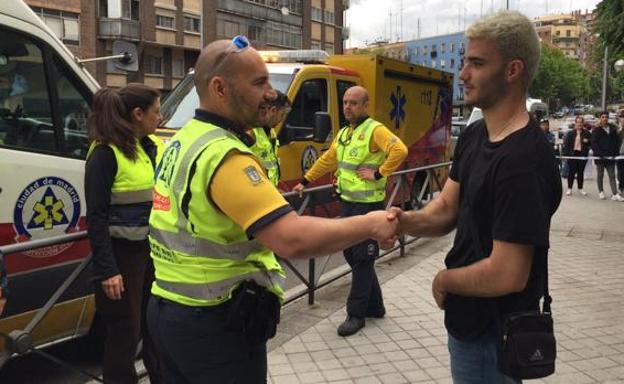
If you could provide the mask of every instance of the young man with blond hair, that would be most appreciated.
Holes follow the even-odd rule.
[[[476,21],[466,32],[468,42],[464,66],[460,74],[467,103],[482,109],[484,118],[468,126],[459,138],[450,175],[440,195],[420,211],[398,213],[401,232],[421,236],[440,236],[457,228],[454,243],[445,260],[446,268],[438,272],[433,281],[432,292],[437,305],[445,311],[445,323],[449,336],[448,343],[451,359],[451,372],[454,383],[511,383],[519,381],[501,373],[497,367],[497,339],[500,320],[504,314],[537,309],[543,291],[545,264],[548,251],[550,221],[561,200],[561,185],[553,152],[535,120],[531,119],[526,109],[527,91],[537,68],[540,50],[539,41],[531,20],[517,12],[503,11]]]

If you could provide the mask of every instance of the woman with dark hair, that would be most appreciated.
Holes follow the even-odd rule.
[[[563,156],[587,157],[591,142],[591,133],[585,129],[584,119],[581,115],[575,117],[575,125],[574,129],[567,132],[563,141]],[[567,178],[568,184],[568,188],[566,192],[568,196],[572,194],[572,189],[575,177],[577,181],[577,186],[581,195],[585,196],[588,194],[583,190],[584,172],[587,160],[575,159],[566,159],[569,169]]]
[[[93,254],[96,309],[106,329],[106,335],[103,368],[104,383],[138,383],[138,378],[134,364],[139,340],[143,337],[143,359],[152,384],[161,382],[158,358],[145,324],[145,311],[154,275],[148,239],[148,222],[152,204],[152,193],[154,170],[163,148],[162,142],[153,134],[160,120],[160,96],[157,90],[141,84],[129,84],[121,89],[103,88],[94,95],[92,112],[89,118],[89,130],[92,143],[87,156],[85,179],[85,190],[87,209],[88,232]]]

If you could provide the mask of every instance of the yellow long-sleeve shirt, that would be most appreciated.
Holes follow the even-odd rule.
[[[386,127],[380,123],[374,128],[369,150],[373,153],[382,150],[386,155],[386,159],[383,164],[379,167],[378,172],[384,177],[391,175],[400,165],[408,154],[408,150],[404,143]],[[303,176],[307,181],[312,182],[319,178],[328,172],[336,171],[338,162],[336,149],[338,137],[338,134],[327,151],[319,158],[308,172]],[[352,133],[354,127],[349,127],[348,135]]]

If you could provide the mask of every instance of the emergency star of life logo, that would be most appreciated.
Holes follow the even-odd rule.
[[[80,213],[80,197],[73,185],[61,178],[49,176],[38,179],[29,184],[20,194],[15,204],[14,211],[14,226],[17,234],[16,241],[21,242],[41,238],[60,235],[76,231]],[[47,257],[56,255],[70,247],[71,243],[47,247],[38,250],[30,251],[26,254],[35,257]]]
[[[390,113],[390,119],[394,122],[394,126],[397,131],[400,127],[401,121],[405,120],[405,112],[404,107],[406,103],[406,96],[402,92],[400,86],[397,86],[395,91],[391,94],[390,99],[392,106]]]
[[[312,167],[318,158],[318,153],[315,147],[311,146],[307,146],[304,150],[302,154],[301,163],[301,167],[304,174]]]

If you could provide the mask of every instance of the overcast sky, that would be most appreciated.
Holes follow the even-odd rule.
[[[456,32],[462,30],[482,15],[505,8],[508,1],[510,9],[519,10],[531,18],[548,14],[568,13],[572,10],[593,10],[599,0],[455,0],[350,0],[350,7],[346,13],[346,24],[350,29],[350,38],[347,42],[347,48],[363,46],[368,43],[381,39],[393,41],[400,40],[402,30],[402,40],[407,40]],[[401,12],[402,14],[402,29],[401,26]]]

